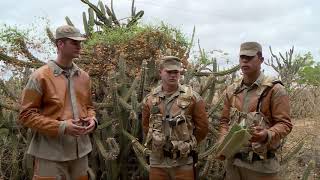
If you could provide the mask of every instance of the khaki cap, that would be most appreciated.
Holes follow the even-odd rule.
[[[77,41],[81,41],[86,40],[77,28],[74,27],[69,25],[65,25],[58,27],[56,30],[55,39],[58,40],[56,39],[67,38],[72,39]]]
[[[239,55],[254,56],[258,53],[256,52],[262,52],[262,47],[259,43],[255,42],[244,42],[246,43],[242,43],[240,47],[240,51]]]
[[[176,70],[181,71],[181,61],[178,57],[172,56],[166,56],[162,58],[160,63],[160,67],[165,68],[167,69],[165,70],[171,71]]]

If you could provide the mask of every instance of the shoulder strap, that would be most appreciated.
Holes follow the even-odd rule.
[[[272,86],[270,86],[266,87],[262,93],[261,94],[258,100],[257,105],[256,111],[259,112],[261,112],[261,108],[262,100],[274,86],[275,84],[279,84],[283,85],[283,84],[280,80],[276,80],[272,82]]]

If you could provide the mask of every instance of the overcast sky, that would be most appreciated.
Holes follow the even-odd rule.
[[[230,53],[230,58],[236,63],[240,43],[246,41],[257,41],[261,43],[264,49],[265,59],[270,57],[268,46],[271,45],[275,52],[287,50],[294,45],[297,53],[304,53],[310,51],[319,62],[320,58],[320,26],[319,22],[320,16],[320,1],[312,0],[267,0],[263,1],[251,0],[187,0],[164,0],[160,1],[150,0],[136,0],[136,4],[137,10],[144,10],[145,14],[143,18],[143,23],[149,23],[156,24],[163,21],[179,28],[190,38],[192,32],[193,26],[196,26],[196,38],[200,40],[201,46],[207,50],[220,49]],[[82,12],[87,10],[87,6],[78,0],[8,0],[0,0],[0,24],[14,24],[24,26],[34,23],[37,17],[47,17],[50,21],[51,28],[54,29],[58,26],[65,23],[64,18],[67,14],[76,26],[80,27],[83,33],[82,18]],[[131,0],[114,0],[115,12],[119,18],[128,17],[130,13]],[[98,0],[91,0],[95,4]],[[105,3],[110,3],[110,1],[102,1]]]

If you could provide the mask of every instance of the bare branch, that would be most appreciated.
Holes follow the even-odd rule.
[[[12,65],[16,67],[23,67],[34,68],[38,68],[44,65],[46,63],[42,62],[38,62],[34,63],[28,62],[14,58],[2,53],[0,53],[0,60],[1,60],[8,64]]]

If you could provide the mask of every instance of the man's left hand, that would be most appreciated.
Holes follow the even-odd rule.
[[[92,132],[95,128],[96,124],[95,119],[94,117],[88,117],[82,120],[86,122],[87,122],[86,130],[85,130],[84,134],[88,134]]]
[[[260,126],[255,126],[251,128],[253,129],[252,130],[251,134],[252,136],[250,140],[252,142],[264,143],[266,142],[268,137],[268,133],[267,129],[264,128]]]

